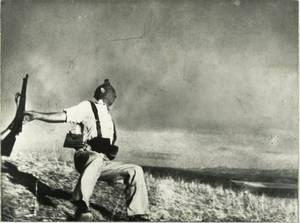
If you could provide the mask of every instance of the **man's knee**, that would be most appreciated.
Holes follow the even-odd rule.
[[[134,168],[137,174],[142,175],[144,174],[142,167],[138,165],[134,165],[136,166]]]
[[[135,180],[141,178],[145,177],[144,176],[144,173],[142,167],[138,165],[132,165],[132,167],[130,168],[128,168],[129,182],[130,184],[134,183]]]
[[[103,167],[103,159],[101,157],[97,157],[92,160],[93,161],[87,162],[86,162],[82,169],[82,173],[81,171],[82,177],[83,178],[82,180],[86,181],[86,178],[93,177],[99,177],[102,169]]]
[[[103,162],[102,161],[100,156],[95,152],[91,151],[80,150],[76,152],[74,156],[74,161],[75,167],[78,172],[82,174],[86,167],[94,161],[97,160],[96,162],[99,163]]]

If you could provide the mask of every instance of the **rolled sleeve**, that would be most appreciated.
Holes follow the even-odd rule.
[[[89,114],[89,103],[88,101],[84,101],[74,106],[67,108],[66,108],[63,110],[66,114],[66,122],[71,123],[81,123]]]

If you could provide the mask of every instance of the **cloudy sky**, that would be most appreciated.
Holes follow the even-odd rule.
[[[27,109],[45,111],[60,111],[92,96],[95,88],[103,82],[104,78],[109,78],[116,89],[118,97],[112,111],[119,126],[125,129],[181,129],[195,131],[203,129],[236,130],[243,128],[252,131],[273,128],[295,131],[298,127],[298,92],[297,88],[298,44],[298,2],[290,0],[207,0],[157,1],[127,0],[98,1],[60,0],[53,1],[23,0],[5,0],[2,4],[2,49],[1,100],[2,122],[8,123],[14,114],[13,95],[20,89],[23,75],[29,74]]]

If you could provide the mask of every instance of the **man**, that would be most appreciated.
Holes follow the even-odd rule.
[[[127,212],[129,220],[138,221],[146,221],[148,212],[148,196],[142,168],[137,165],[120,163],[122,162],[111,161],[116,154],[116,146],[114,146],[116,139],[115,127],[113,121],[109,112],[109,108],[115,100],[116,96],[115,90],[107,78],[103,84],[96,89],[94,95],[95,101],[84,101],[72,107],[64,109],[63,112],[48,113],[44,113],[33,111],[29,111],[25,112],[27,119],[56,123],[65,122],[80,124],[83,135],[83,146],[77,150],[74,157],[74,161],[77,171],[81,174],[77,184],[74,190],[73,197],[77,204],[77,209],[75,213],[75,218],[80,221],[90,221],[94,218],[89,210],[89,201],[96,183],[99,178],[106,181],[111,182],[122,179],[126,186],[125,190],[127,205]]]

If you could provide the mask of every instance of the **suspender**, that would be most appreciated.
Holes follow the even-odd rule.
[[[98,111],[96,106],[94,102],[90,101],[91,107],[92,107],[92,111],[93,111],[96,122],[97,136],[97,137],[102,138],[101,128],[100,121],[98,114]],[[112,144],[113,146],[117,138],[116,130],[114,120],[113,122],[113,137]]]
[[[114,120],[113,123],[113,129],[114,133],[113,134],[113,138],[112,145],[114,145],[117,139],[117,137],[115,125]]]
[[[91,106],[95,117],[96,122],[97,136],[97,137],[102,138],[101,130],[100,121],[98,114],[98,112],[95,104],[93,103],[95,102],[90,101]]]

